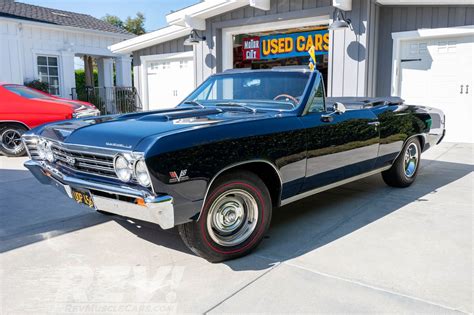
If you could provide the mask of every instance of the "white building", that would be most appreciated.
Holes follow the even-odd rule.
[[[473,118],[474,65],[474,2],[470,0],[244,0],[205,0],[166,15],[168,27],[113,45],[112,52],[133,54],[135,88],[139,91],[145,109],[154,109],[176,105],[196,86],[212,74],[235,68],[267,68],[308,63],[308,56],[292,51],[292,56],[277,54],[265,56],[263,48],[253,55],[258,58],[247,58],[245,43],[247,39],[260,39],[261,43],[276,36],[287,37],[326,32],[329,38],[325,49],[321,49],[317,67],[326,80],[327,94],[331,96],[401,96],[407,103],[437,107],[445,111],[447,128],[446,141],[473,142],[472,122]],[[349,28],[334,30],[327,29],[335,19],[335,7],[343,10],[346,18],[352,20]],[[195,41],[187,40],[192,31]]]
[[[91,16],[21,3],[10,0],[0,0],[0,81],[20,84],[37,79],[49,83],[51,93],[62,97],[71,97],[72,90],[75,86],[75,76],[74,57],[80,57],[85,60],[85,72],[91,74],[92,57],[98,65],[99,87],[109,87],[114,86],[113,74],[114,64],[116,68],[116,86],[132,86],[131,77],[131,58],[127,55],[114,54],[107,47],[111,45],[132,38],[132,34]]]

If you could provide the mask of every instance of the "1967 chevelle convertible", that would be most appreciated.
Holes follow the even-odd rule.
[[[73,120],[45,125],[30,131],[23,136],[30,158],[25,165],[41,183],[54,185],[74,200],[100,211],[158,224],[165,230],[177,226],[184,242],[192,251],[210,261],[216,262],[245,255],[257,246],[264,236],[270,224],[272,209],[314,194],[380,172],[388,186],[407,187],[415,181],[420,163],[420,154],[442,140],[445,130],[443,112],[432,108],[407,105],[400,98],[326,98],[321,73],[305,69],[281,68],[280,69],[231,71],[211,76],[179,105],[173,109]]]

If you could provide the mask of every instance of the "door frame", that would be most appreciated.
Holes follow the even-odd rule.
[[[393,42],[392,55],[392,65],[391,88],[391,95],[396,96],[400,96],[401,92],[400,90],[401,86],[400,66],[401,50],[402,43],[406,41],[420,39],[424,39],[444,37],[452,37],[461,36],[474,35],[474,25],[444,28],[426,29],[420,29],[412,31],[398,32],[393,32],[392,35]]]
[[[142,83],[141,86],[141,95],[144,109],[147,110],[149,109],[148,88],[148,64],[152,62],[169,60],[182,59],[190,59],[193,63],[193,69],[194,87],[196,87],[196,70],[194,56],[194,51],[185,51],[187,52],[182,52],[161,54],[141,56],[140,59],[141,64],[140,69],[141,74],[140,79]]]

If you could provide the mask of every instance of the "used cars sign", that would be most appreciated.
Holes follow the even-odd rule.
[[[258,37],[256,36],[243,39],[243,60],[254,60],[295,57],[306,56],[309,49],[314,46],[316,56],[317,55],[327,54],[329,47],[329,34],[328,30],[316,30],[318,31],[313,31],[285,34],[271,35]]]

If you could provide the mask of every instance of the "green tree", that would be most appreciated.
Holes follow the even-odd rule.
[[[128,32],[138,35],[141,35],[145,33],[144,25],[145,21],[145,17],[143,13],[137,11],[136,16],[137,17],[131,18],[130,16],[125,20],[124,27]]]
[[[108,14],[101,19],[108,23],[117,27],[125,30],[133,34],[140,35],[145,33],[144,25],[145,21],[145,17],[143,13],[137,12],[135,17],[128,16],[124,22],[117,16]]]
[[[105,14],[107,15],[103,17],[102,20],[119,28],[123,29],[124,27],[123,21],[117,16],[108,14]]]

